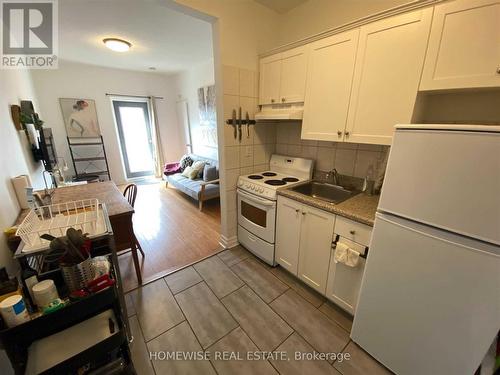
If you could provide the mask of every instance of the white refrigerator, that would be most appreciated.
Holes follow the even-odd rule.
[[[500,329],[500,127],[472,125],[400,125],[396,128],[376,218],[352,330],[350,338],[396,374],[405,375],[441,374],[446,375],[473,375]]]

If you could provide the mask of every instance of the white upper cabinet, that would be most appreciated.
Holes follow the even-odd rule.
[[[428,49],[420,89],[427,90],[465,88],[496,87],[500,86],[500,0],[458,0],[437,5],[435,9]]]
[[[295,103],[304,101],[304,97],[306,81],[307,63],[307,57],[308,45],[292,49],[282,53],[266,57],[260,60],[260,85],[259,104],[262,105],[284,103]]]
[[[280,95],[281,71],[281,54],[280,54],[267,57],[260,60],[260,74],[259,97],[259,104],[271,104],[278,103]]]
[[[302,213],[303,218],[301,226],[300,243],[298,270],[298,276],[307,284],[322,294],[326,294],[326,287],[332,243],[335,215],[326,212],[303,204]]]
[[[303,121],[301,138],[328,141],[342,141],[347,118],[359,33],[359,28],[319,40],[310,44],[309,49],[309,57]]]
[[[433,8],[427,8],[389,18],[362,26],[360,31],[355,70],[345,137],[345,141],[361,143],[386,144],[391,144],[394,124],[403,123],[410,123],[412,116],[421,75],[429,32]]]
[[[307,56],[308,46],[302,46],[282,53],[281,77],[280,92],[280,102],[285,103],[289,103],[304,102],[307,68]]]

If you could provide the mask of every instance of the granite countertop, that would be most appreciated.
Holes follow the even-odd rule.
[[[380,196],[378,195],[369,195],[362,193],[356,195],[338,204],[327,202],[320,199],[311,197],[288,189],[278,190],[278,194],[283,196],[312,206],[347,218],[373,227],[376,211]]]

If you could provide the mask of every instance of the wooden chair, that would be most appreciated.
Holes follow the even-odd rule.
[[[132,207],[134,207],[137,194],[137,185],[134,184],[130,184],[125,187],[123,194],[124,196]],[[145,254],[141,246],[134,233],[135,242],[137,247],[141,253],[144,258]]]
[[[132,207],[134,207],[137,194],[137,186],[134,184],[130,184],[126,186],[124,191],[123,194],[124,196]]]

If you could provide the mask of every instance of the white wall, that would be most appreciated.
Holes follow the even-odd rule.
[[[299,6],[280,16],[278,30],[278,45],[282,45],[293,42],[336,27],[363,17],[403,4],[410,2],[409,0],[309,0]]]
[[[209,86],[215,83],[213,60],[201,64],[193,68],[169,77],[169,86],[174,91],[176,102],[186,100],[188,104],[188,108],[190,124],[192,136],[193,152],[202,156],[214,159],[218,159],[217,151],[217,147],[207,147],[200,143],[197,137],[200,123],[199,118],[198,95],[197,91],[201,87]],[[186,135],[189,129],[184,129]]]
[[[239,85],[240,79],[239,75],[242,71],[247,73],[247,77],[255,76],[258,68],[258,55],[276,46],[278,41],[277,25],[279,17],[277,13],[251,0],[228,1],[224,0],[176,0],[175,3],[185,5],[183,11],[192,15],[196,14],[207,19],[213,17],[214,53],[214,69],[216,82],[217,110],[218,115],[219,161],[221,168],[221,245],[228,247],[236,245],[236,200],[233,187],[235,173],[241,164],[240,158],[235,159],[235,153],[242,151],[233,146],[234,140],[231,135],[227,134],[229,127],[225,125],[225,118],[240,101],[241,93]],[[244,155],[245,159],[251,156],[253,165],[253,153],[247,144]],[[248,106],[250,113],[254,98],[245,96]],[[172,4],[172,0],[163,0],[167,4]]]
[[[214,53],[218,52],[220,64],[253,70],[257,70],[258,64],[258,54],[264,52],[277,45],[278,41],[278,29],[279,15],[274,11],[251,0],[175,0],[176,3],[182,4],[195,10],[211,16],[217,18],[216,29],[218,30],[217,43]],[[164,0],[167,4],[172,1]]]
[[[175,114],[175,97],[169,87],[168,77],[161,74],[113,69],[64,61],[60,61],[58,70],[37,70],[32,73],[34,87],[39,98],[39,105],[43,110],[46,126],[53,128],[57,154],[66,158],[67,162],[71,165],[71,159],[67,145],[65,129],[58,98],[83,98],[95,100],[99,124],[104,140],[112,179],[118,184],[126,181],[119,147],[119,143],[110,100],[106,93],[111,93],[129,95],[146,95],[163,96],[163,100],[157,100],[157,109],[165,160],[178,160],[183,153],[184,145]]]
[[[21,174],[30,174],[34,188],[44,188],[41,163],[33,162],[30,146],[24,131],[17,131],[11,119],[10,110],[10,105],[19,104],[21,99],[33,101],[35,109],[43,120],[43,112],[41,112],[36,100],[29,72],[17,70],[0,70],[0,119],[1,123],[0,132],[0,228],[4,229],[12,225],[21,211],[10,179]],[[4,238],[0,241],[0,266],[6,267],[10,274],[17,268],[6,245]]]

